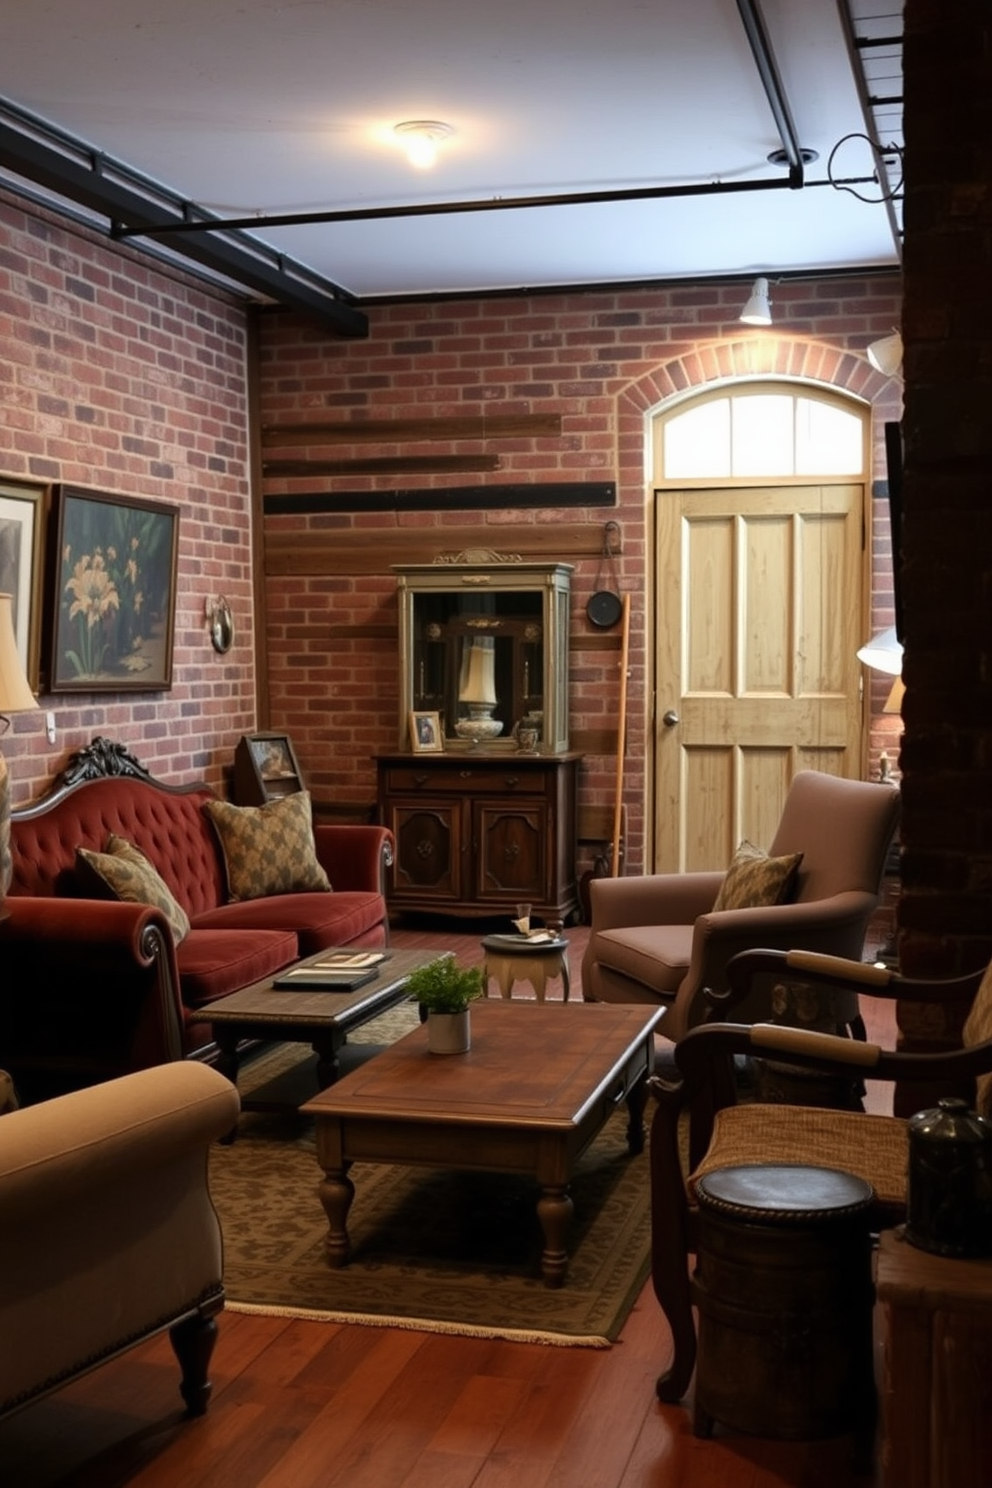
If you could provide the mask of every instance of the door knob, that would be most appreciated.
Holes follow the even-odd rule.
[[[669,728],[676,726],[680,721],[678,713],[673,709],[669,709],[663,715],[662,722]]]

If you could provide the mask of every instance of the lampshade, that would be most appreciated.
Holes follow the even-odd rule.
[[[860,648],[857,653],[858,659],[868,667],[897,677],[901,674],[902,664],[903,648],[897,637],[895,627],[887,627],[872,637],[870,641]]]
[[[0,714],[31,710],[37,707],[36,699],[32,693],[18,653],[13,626],[11,594],[0,593]]]
[[[494,705],[497,700],[495,685],[495,645],[492,637],[479,637],[472,641],[463,659],[458,696],[460,702]]]
[[[886,376],[897,376],[901,371],[903,356],[903,343],[901,335],[897,330],[893,333],[872,343],[867,347],[866,354],[870,364]]]
[[[747,324],[765,326],[773,324],[769,300],[769,284],[767,278],[759,277],[754,282],[751,293],[739,317],[740,321]]]

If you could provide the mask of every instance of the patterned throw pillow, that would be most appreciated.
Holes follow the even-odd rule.
[[[94,874],[111,892],[113,897],[125,901],[152,905],[162,911],[170,925],[177,946],[191,930],[189,918],[164,881],[146,857],[130,842],[112,833],[108,835],[104,853],[78,847],[76,854],[77,864],[82,872]]]
[[[244,901],[273,895],[306,891],[330,891],[331,885],[316,857],[311,815],[310,795],[306,790],[267,802],[260,807],[240,807],[217,800],[207,802],[204,808],[216,828],[225,860],[230,901]]]
[[[803,854],[798,853],[772,858],[744,838],[739,846],[721,885],[713,910],[724,910],[763,907],[786,902],[792,892]]]

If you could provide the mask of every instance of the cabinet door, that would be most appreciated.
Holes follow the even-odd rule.
[[[543,800],[484,800],[474,803],[473,832],[475,880],[473,897],[477,900],[504,903],[528,899],[542,904],[548,896],[546,804]]]
[[[395,860],[392,872],[393,884],[391,899],[398,903],[418,901],[439,905],[448,900],[455,901],[464,896],[462,864],[466,845],[463,827],[463,807],[460,801],[449,799],[405,801],[394,798],[389,803],[389,826],[395,838]]]

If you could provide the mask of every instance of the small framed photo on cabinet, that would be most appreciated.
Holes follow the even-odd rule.
[[[410,712],[410,732],[411,746],[414,752],[443,752],[443,741],[439,712],[415,711]]]

